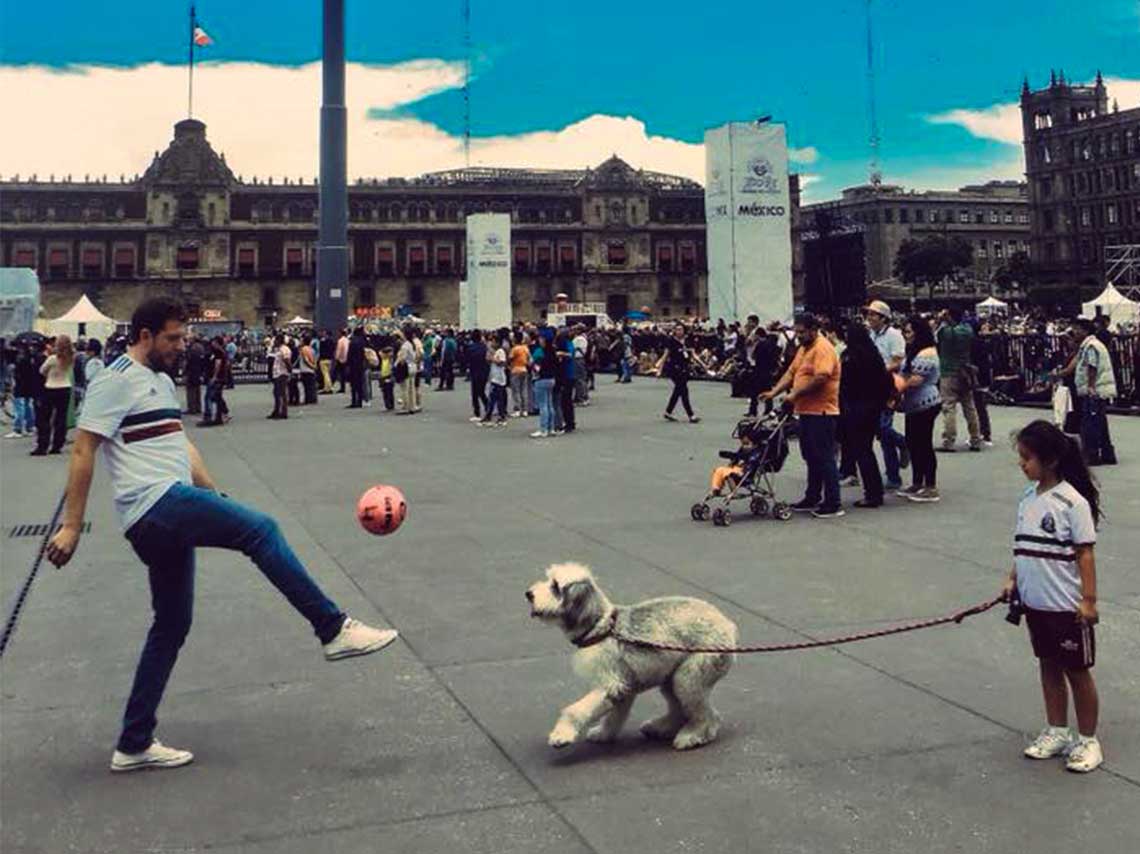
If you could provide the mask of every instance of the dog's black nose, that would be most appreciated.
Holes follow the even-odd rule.
[[[527,600],[531,602],[533,602],[534,596],[532,591],[528,590],[527,590],[525,594]]]

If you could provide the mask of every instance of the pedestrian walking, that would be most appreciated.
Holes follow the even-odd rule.
[[[844,337],[846,345],[840,357],[839,420],[863,488],[863,497],[853,503],[857,508],[873,508],[883,505],[884,486],[873,448],[874,438],[879,431],[880,415],[894,391],[894,384],[866,327],[860,320],[848,323]]]
[[[656,375],[668,377],[672,381],[673,389],[663,415],[666,420],[677,421],[672,413],[678,402],[682,405],[691,423],[698,423],[701,419],[695,414],[690,401],[688,383],[694,364],[707,371],[707,367],[685,342],[685,327],[678,322],[673,328],[673,335],[665,339],[664,345],[665,350],[655,366]]]
[[[863,311],[871,337],[888,371],[893,374],[898,372],[905,358],[906,345],[902,331],[892,325],[892,310],[886,302],[876,300],[869,303]],[[895,410],[885,406],[879,418],[878,439],[882,450],[885,478],[885,488],[895,490],[902,488],[900,469],[909,466],[910,456],[904,436],[893,428]]]
[[[200,454],[184,433],[174,384],[169,375],[184,349],[185,313],[180,304],[161,298],[144,301],[133,313],[129,349],[94,380],[80,422],[71,462],[62,527],[47,544],[46,557],[59,568],[69,563],[79,544],[97,450],[103,447],[121,526],[134,551],[148,568],[154,618],[137,667],[111,766],[113,772],[184,766],[193,760],[192,752],[165,746],[155,738],[158,706],[190,626],[193,607],[196,547],[221,548],[243,552],[311,625],[329,661],[377,652],[395,641],[396,631],[373,628],[346,616],[305,570],[272,518],[220,494]]]
[[[288,386],[292,368],[292,352],[285,342],[285,335],[277,334],[273,341],[273,348],[271,352],[271,368],[272,374],[274,407],[272,413],[266,417],[272,419],[286,419],[288,415]]]

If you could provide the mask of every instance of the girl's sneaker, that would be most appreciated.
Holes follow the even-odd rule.
[[[907,496],[909,500],[918,503],[935,503],[940,501],[940,495],[936,487],[926,487],[915,492]]]
[[[1058,756],[1067,756],[1075,743],[1073,734],[1068,727],[1062,727],[1048,726],[1042,730],[1035,740],[1024,749],[1024,755],[1029,758],[1040,760],[1052,758]],[[1096,750],[1099,754],[1099,745]]]
[[[532,438],[545,438],[549,436],[549,432],[538,430],[531,433],[530,436]]]
[[[921,487],[912,485],[901,489],[898,489],[895,494],[899,497],[904,498],[908,498],[920,491]]]
[[[1078,735],[1073,742],[1068,754],[1066,765],[1067,770],[1077,773],[1088,773],[1099,767],[1104,761],[1102,749],[1098,740],[1095,736],[1086,737]]]

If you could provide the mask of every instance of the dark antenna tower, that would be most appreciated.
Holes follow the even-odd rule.
[[[470,0],[462,0],[464,51],[464,84],[463,88],[464,110],[464,146],[465,166],[470,168],[471,113],[470,106],[470,88],[472,61],[471,22],[471,15]]]
[[[882,178],[880,167],[880,138],[877,117],[877,112],[874,61],[874,47],[872,23],[872,0],[866,0],[866,55],[867,65],[866,72],[868,96],[868,108],[870,127],[870,136],[869,140],[871,153],[870,166],[870,183],[876,187],[881,184]]]

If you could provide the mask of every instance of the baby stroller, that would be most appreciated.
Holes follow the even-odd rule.
[[[719,456],[729,461],[734,470],[728,473],[719,489],[711,489],[701,501],[691,506],[691,516],[694,521],[712,520],[717,527],[727,527],[732,523],[731,502],[748,500],[751,513],[755,516],[771,515],[775,520],[786,521],[792,517],[791,507],[785,502],[776,500],[772,476],[781,470],[789,452],[786,429],[790,415],[783,411],[775,411],[760,417],[741,420],[733,431],[733,438],[741,440],[738,451],[720,451]]]

